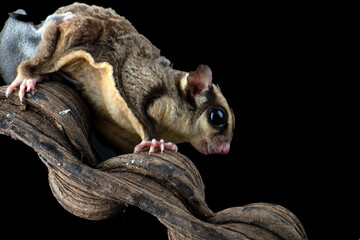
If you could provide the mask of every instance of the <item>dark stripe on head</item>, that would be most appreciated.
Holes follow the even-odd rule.
[[[206,112],[207,116],[205,117],[209,118],[209,114],[212,109],[216,107],[217,108],[221,108],[224,112],[226,114],[225,119],[226,117],[226,123],[220,128],[216,128],[212,126],[212,127],[220,132],[217,134],[224,134],[226,131],[228,127],[228,122],[229,114],[230,114],[226,108],[217,102],[217,96],[214,89],[215,87],[213,84],[206,94],[207,101],[202,104],[201,106],[197,106],[195,110],[192,121],[193,125],[201,115],[205,112]],[[211,125],[210,122],[209,125]]]
[[[150,138],[157,138],[157,135],[156,122],[153,118],[148,115],[147,110],[149,107],[156,99],[161,97],[167,94],[167,90],[165,86],[163,84],[159,84],[159,85],[151,89],[148,94],[143,97],[143,100],[141,106],[141,113],[139,113],[145,117],[143,118],[139,118],[139,119],[145,127],[148,133]],[[140,119],[144,119],[143,121]]]

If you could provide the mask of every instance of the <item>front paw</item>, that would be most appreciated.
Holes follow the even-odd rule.
[[[156,148],[159,148],[161,152],[161,153],[166,149],[174,151],[178,151],[178,146],[177,148],[176,144],[169,142],[164,142],[164,141],[162,138],[159,142],[155,139],[151,140],[153,141],[143,141],[135,147],[134,151],[135,153],[140,151],[145,147],[149,147],[149,153],[151,153],[155,152]]]

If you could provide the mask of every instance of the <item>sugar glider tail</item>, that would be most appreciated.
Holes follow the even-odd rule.
[[[15,20],[26,22],[30,22],[30,18],[27,14],[25,10],[21,9],[16,10],[15,12],[9,13],[7,14],[13,19],[17,19]]]

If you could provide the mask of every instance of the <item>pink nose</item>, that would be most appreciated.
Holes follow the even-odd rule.
[[[216,149],[216,153],[219,154],[227,154],[229,152],[230,148],[230,144],[228,143],[221,143],[223,144],[219,144]]]

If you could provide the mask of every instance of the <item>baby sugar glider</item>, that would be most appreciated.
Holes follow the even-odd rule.
[[[26,60],[21,62],[17,69],[17,76],[8,88],[9,95],[16,87],[20,86],[20,99],[24,96],[25,91],[33,89],[38,79],[44,79],[47,74],[60,71],[70,78],[76,80],[83,86],[82,94],[92,108],[94,125],[103,138],[120,152],[124,153],[133,151],[137,152],[149,146],[149,153],[155,152],[158,147],[162,153],[163,149],[177,150],[176,143],[189,142],[199,151],[204,154],[228,154],[235,124],[234,115],[225,98],[217,85],[212,83],[212,72],[208,66],[200,65],[195,71],[186,72],[173,69],[171,64],[149,40],[137,32],[130,22],[117,14],[114,10],[80,3],[75,3],[57,10],[55,14],[67,14],[72,13],[70,21],[54,24],[52,30],[42,34],[39,48],[36,53]],[[24,43],[23,48],[27,47]]]

